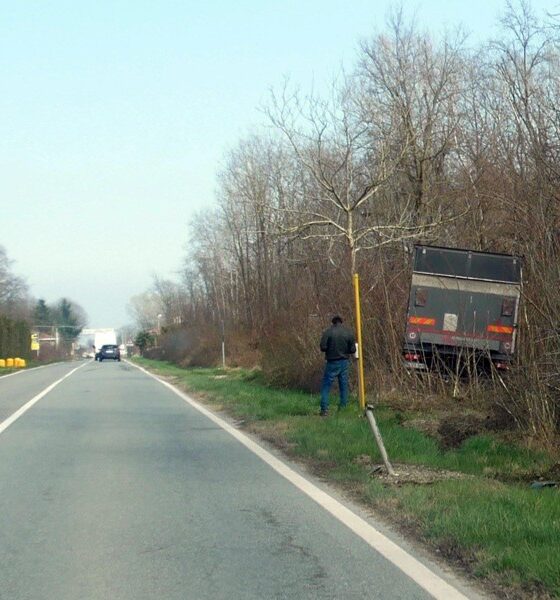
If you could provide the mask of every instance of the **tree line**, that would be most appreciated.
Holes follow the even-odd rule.
[[[42,353],[41,358],[54,358],[66,355],[69,351],[72,342],[76,340],[87,321],[87,317],[82,307],[75,302],[66,298],[62,298],[56,302],[49,304],[43,299],[35,300],[31,295],[27,284],[24,278],[13,272],[13,262],[8,257],[7,251],[0,244],[0,358],[13,357],[30,358],[30,336],[32,331],[54,334],[58,330],[57,336],[60,340],[59,347]]]
[[[306,93],[288,82],[273,92],[263,109],[263,126],[230,149],[219,172],[215,208],[200,213],[191,221],[184,269],[180,283],[156,279],[152,290],[136,300],[136,314],[143,312],[147,322],[155,323],[153,312],[162,313],[168,356],[196,365],[219,360],[222,335],[228,342],[228,360],[233,364],[260,364],[269,380],[279,384],[315,388],[319,371],[318,336],[332,314],[340,313],[352,322],[351,274],[358,271],[362,280],[365,355],[369,377],[377,386],[406,389],[419,385],[402,374],[400,359],[412,248],[415,242],[509,253],[523,256],[524,278],[518,369],[507,382],[501,381],[493,397],[513,421],[544,440],[556,434],[560,421],[560,375],[556,360],[560,354],[560,115],[557,100],[560,95],[560,22],[556,14],[537,15],[528,2],[505,3],[497,38],[473,45],[460,29],[437,36],[422,30],[399,9],[393,13],[382,30],[361,42],[352,70],[339,74],[327,94]]]

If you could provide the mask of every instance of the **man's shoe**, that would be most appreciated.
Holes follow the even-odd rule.
[[[324,410],[321,410],[320,412],[320,416],[322,417],[326,417],[330,414],[329,413],[328,409]]]

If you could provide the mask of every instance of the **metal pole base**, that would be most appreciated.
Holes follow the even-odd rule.
[[[384,446],[383,440],[375,419],[373,412],[373,408],[369,403],[366,407],[365,413],[369,423],[385,466],[390,476],[397,476],[389,460],[386,450]]]

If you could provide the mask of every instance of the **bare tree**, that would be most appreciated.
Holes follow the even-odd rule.
[[[29,300],[28,286],[23,278],[13,273],[11,269],[13,262],[9,259],[6,251],[3,246],[0,246],[0,313],[10,317],[21,318],[29,316]]]
[[[330,100],[322,100],[314,96],[303,98],[297,92],[289,93],[286,85],[280,95],[274,95],[267,113],[272,123],[284,134],[301,166],[306,170],[310,180],[299,207],[286,209],[292,215],[292,223],[283,229],[283,233],[297,235],[303,239],[322,238],[330,249],[339,240],[347,250],[345,273],[355,273],[357,255],[362,250],[377,248],[396,241],[415,238],[440,224],[445,218],[440,212],[436,217],[417,222],[411,221],[412,199],[408,198],[399,203],[387,194],[388,187],[397,177],[415,136],[407,130],[398,141],[387,135],[376,135],[373,126],[376,117],[370,110],[365,117],[362,100],[357,99],[356,90],[363,91],[357,78],[345,78],[342,85],[335,85]]]
[[[163,322],[168,326],[180,325],[183,321],[185,310],[185,295],[183,286],[179,283],[168,279],[164,279],[156,275],[153,279],[153,284],[152,288],[154,292],[158,297],[162,310],[162,316]]]
[[[157,315],[162,313],[163,308],[160,297],[150,289],[131,298],[127,307],[129,313],[140,329],[148,329],[155,328],[157,323]]]
[[[418,33],[413,22],[407,22],[401,8],[390,17],[387,31],[362,44],[359,71],[360,88],[364,92],[357,97],[358,110],[371,136],[384,139],[395,163],[394,171],[399,175],[398,184],[393,187],[392,200],[408,223],[418,226],[439,221],[448,192],[449,175],[454,165],[447,164],[454,148],[462,117],[459,100],[463,86],[465,61],[463,47],[465,36],[460,30],[453,35],[447,34],[437,43],[427,34]]]

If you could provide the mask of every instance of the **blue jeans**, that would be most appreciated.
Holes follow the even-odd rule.
[[[340,407],[345,407],[348,402],[348,392],[349,388],[348,383],[349,363],[348,359],[333,361],[326,361],[324,373],[321,388],[321,411],[327,411],[329,404],[329,395],[332,384],[337,377],[338,379],[340,398]]]

